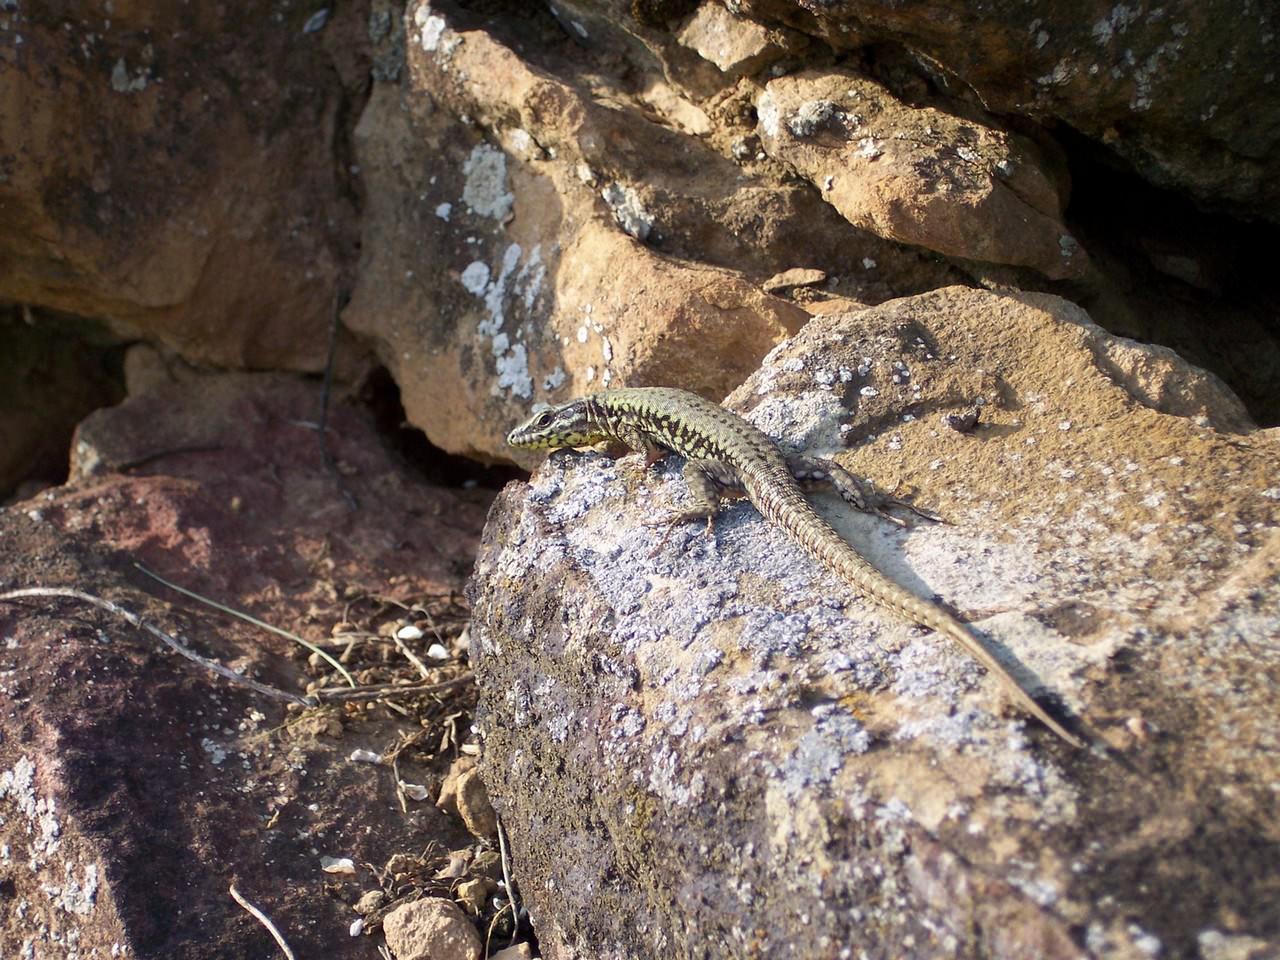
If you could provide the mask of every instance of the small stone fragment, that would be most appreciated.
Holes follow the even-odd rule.
[[[427,787],[423,785],[400,781],[400,786],[406,796],[415,801],[423,801],[429,797],[429,791]]]
[[[750,19],[737,17],[718,2],[707,2],[702,4],[676,34],[678,43],[693,50],[727,74],[746,77],[783,56],[786,50],[774,41],[766,27]]]
[[[421,639],[424,635],[423,631],[415,625],[410,624],[399,627],[396,632],[396,637],[402,640],[414,640]]]
[[[371,889],[362,894],[353,907],[354,911],[362,916],[366,916],[379,908],[385,902],[386,894],[381,889]]]
[[[792,268],[774,275],[762,284],[764,290],[771,293],[793,287],[818,285],[827,279],[827,274],[820,269]]]
[[[338,874],[355,874],[356,870],[354,863],[350,858],[337,858],[326,856],[321,856],[320,861],[322,870],[327,873]]]
[[[468,830],[475,836],[482,839],[495,837],[497,833],[497,817],[487,795],[487,791],[477,769],[472,769],[458,778],[456,803],[458,812]]]
[[[959,433],[966,434],[973,432],[979,421],[979,408],[975,407],[963,414],[949,414],[944,417],[945,424],[951,429]]]
[[[498,890],[498,885],[493,879],[486,877],[479,877],[459,884],[456,889],[455,896],[457,902],[474,915],[479,915],[483,910],[490,896]]]
[[[470,865],[470,874],[477,876],[486,876],[496,880],[502,878],[501,855],[496,851],[485,850],[476,854]]]
[[[476,761],[469,757],[459,757],[452,764],[441,785],[436,804],[438,808],[450,813],[458,813],[457,801],[458,783],[462,775],[475,767]]]
[[[383,919],[383,928],[387,945],[396,960],[479,960],[483,950],[482,941],[474,926],[462,911],[451,901],[439,898],[425,898],[396,908]]]
[[[532,960],[533,955],[530,946],[526,941],[506,948],[495,953],[490,956],[489,960]]]
[[[349,760],[355,762],[363,762],[379,764],[383,763],[383,757],[379,754],[373,751],[360,748],[356,748],[349,756]]]

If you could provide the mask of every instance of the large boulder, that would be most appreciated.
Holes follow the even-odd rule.
[[[811,321],[726,402],[791,448],[833,454],[849,468],[940,513],[948,523],[896,527],[820,496],[819,509],[878,567],[917,595],[940,598],[989,638],[1015,673],[1079,717],[1097,745],[1077,751],[1008,706],[998,684],[949,642],[877,608],[821,569],[749,505],[729,506],[709,537],[691,523],[660,545],[659,519],[686,496],[675,464],[647,474],[640,459],[557,453],[526,484],[509,485],[492,510],[473,579],[472,660],[482,683],[483,769],[519,862],[521,883],[546,957],[855,956],[1226,956],[1280,944],[1274,901],[1279,721],[1273,708],[1280,618],[1280,442],[1254,429],[1229,390],[1166,350],[1114,338],[1058,297],[952,289]]]

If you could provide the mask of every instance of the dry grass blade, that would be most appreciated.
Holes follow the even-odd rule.
[[[372,700],[393,695],[434,693],[456,688],[474,682],[474,675],[468,672],[451,679],[435,683],[413,684],[403,684],[391,683],[361,686],[351,689],[340,687],[323,688],[315,692],[315,696],[323,701],[357,701]]]
[[[103,609],[120,617],[136,627],[150,633],[158,638],[175,652],[232,682],[245,686],[263,695],[308,707],[317,705],[315,701],[261,683],[243,675],[228,667],[199,655],[174,638],[126,608],[98,596],[73,588],[53,588],[33,587],[13,590],[0,594],[0,601],[38,597],[57,597],[77,599]]]
[[[349,685],[354,688],[357,684],[347,669],[329,654],[304,638],[288,631],[265,622],[248,614],[217,602],[167,580],[135,562],[134,566],[144,574],[169,588],[227,614],[296,642],[319,656],[343,676]]]

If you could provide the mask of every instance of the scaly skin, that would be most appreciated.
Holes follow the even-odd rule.
[[[516,448],[553,450],[614,440],[646,453],[649,463],[672,451],[688,460],[685,472],[699,507],[677,517],[676,521],[712,515],[717,507],[718,489],[740,486],[760,513],[850,586],[907,619],[949,636],[1007,687],[1020,706],[1072,746],[1085,745],[1033,699],[969,627],[937,605],[910,593],[867,562],[809,505],[787,461],[773,440],[748,422],[720,406],[691,393],[673,388],[629,388],[602,392],[559,405],[535,415],[511,432],[507,442]]]

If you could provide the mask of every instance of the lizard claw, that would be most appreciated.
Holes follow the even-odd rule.
[[[933,522],[942,523],[946,522],[941,516],[917,505],[910,501],[896,496],[897,491],[901,485],[900,481],[887,495],[878,496],[878,502],[875,508],[877,514],[902,526],[907,525],[901,519],[888,515],[886,511],[891,507],[895,507],[907,510],[924,519]]]
[[[703,519],[703,513],[682,513],[666,520],[654,520],[646,521],[644,525],[650,527],[665,527],[665,531],[653,549],[649,552],[648,557],[653,558],[662,548],[670,537],[674,529],[681,524],[693,520]],[[705,534],[710,535],[713,530],[713,515],[705,515],[706,525]]]

